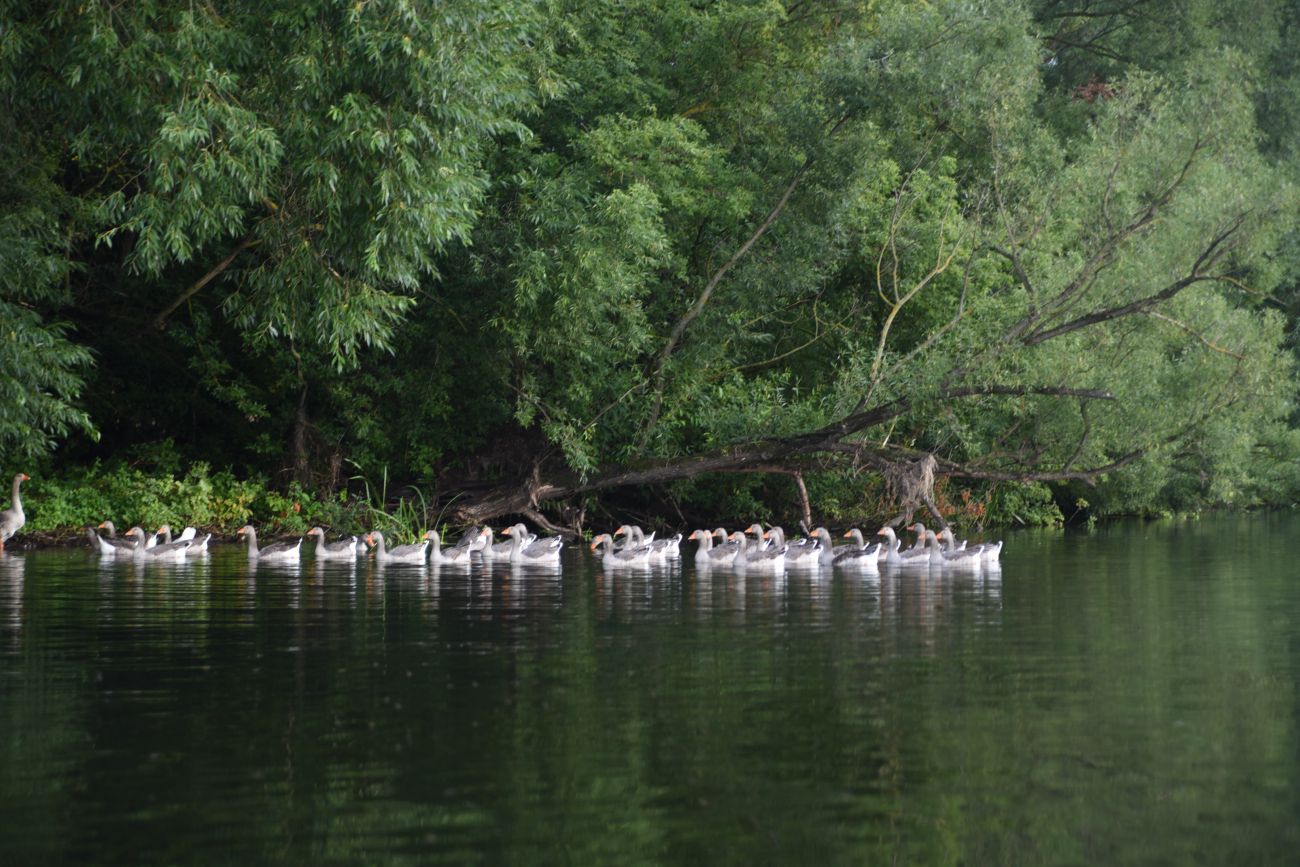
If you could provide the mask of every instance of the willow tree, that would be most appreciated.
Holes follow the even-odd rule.
[[[22,333],[59,339],[58,326],[40,318],[95,310],[78,321],[85,330],[123,329],[126,341],[146,345],[167,327],[198,328],[207,314],[223,317],[255,353],[279,346],[292,355],[301,428],[312,361],[348,368],[362,347],[385,348],[445,249],[468,236],[487,185],[484,156],[494,138],[527,135],[520,122],[548,88],[543,52],[532,44],[539,11],[531,0],[339,3],[320,0],[201,4],[149,0],[130,4],[0,3],[0,65],[5,91],[0,110],[5,129],[30,155],[5,175],[4,195],[42,186],[55,190],[42,204],[41,219],[0,234],[0,262],[85,276],[67,283],[61,295],[46,292],[21,324]],[[68,404],[78,387],[68,378],[43,392],[61,407],[43,427],[86,423]],[[85,360],[73,353],[54,366],[40,364],[35,351],[23,350],[26,366],[58,370]],[[24,297],[6,274],[0,301],[11,305]],[[115,322],[110,308],[130,307],[129,323]],[[41,387],[24,381],[19,390],[31,394]],[[222,363],[247,363],[226,353]]]
[[[524,154],[509,208],[484,234],[495,250],[475,267],[509,289],[496,320],[512,339],[509,381],[517,423],[545,435],[528,472],[460,505],[466,520],[523,511],[545,521],[537,507],[548,500],[720,471],[872,470],[900,479],[931,464],[942,474],[970,479],[1034,481],[1093,480],[1123,469],[1153,488],[1177,467],[1217,480],[1227,500],[1258,445],[1279,430],[1289,408],[1291,365],[1281,347],[1283,322],[1261,301],[1281,275],[1272,254],[1295,209],[1284,174],[1258,156],[1248,60],[1226,48],[1156,73],[1134,70],[1094,93],[1046,88],[1051,70],[1025,9],[901,3],[856,12],[812,3],[792,8],[728,3],[703,13],[681,4],[643,15],[684,36],[665,47],[637,15],[616,24],[594,11],[574,43],[637,63],[595,73],[580,54],[559,68],[591,77],[538,134],[551,148]]]

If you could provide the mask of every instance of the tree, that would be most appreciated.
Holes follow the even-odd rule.
[[[49,254],[60,276],[31,308],[41,324],[65,321],[98,358],[83,400],[112,447],[185,434],[192,454],[309,476],[336,482],[343,464],[435,481],[468,521],[539,508],[542,503],[712,472],[879,474],[905,500],[924,500],[926,470],[973,481],[1106,482],[1098,501],[1138,509],[1251,499],[1266,476],[1273,497],[1288,489],[1292,368],[1277,294],[1294,280],[1294,164],[1285,112],[1293,23],[1280,4],[1257,0],[1250,22],[1197,2],[1186,19],[1153,14],[1150,4],[891,2],[499,2],[359,4],[287,1],[222,9],[155,2],[123,7],[9,7],[6,108],[25,154],[6,185],[41,192],[40,217],[7,240],[25,259]]]
[[[97,4],[5,4],[5,125],[40,153],[12,183],[53,186],[74,205],[11,234],[13,262],[60,256],[59,268],[97,271],[80,292],[143,310],[156,328],[167,327],[203,292],[215,295],[213,304],[256,351],[285,346],[297,362],[307,350],[342,369],[351,365],[362,347],[387,347],[420,286],[435,277],[437,256],[468,236],[488,181],[481,162],[495,136],[527,136],[519,120],[547,89],[544,52],[530,42],[539,20],[537,5],[526,0],[438,3],[436,16],[425,4],[401,0],[351,5],[304,0],[212,6],[154,0],[125,7]],[[300,363],[295,377],[304,410],[307,373]],[[75,397],[75,384],[55,402]],[[41,233],[59,236],[53,249]]]
[[[666,119],[667,107],[705,105],[695,94],[670,94],[641,120],[588,118],[555,176],[534,183],[539,208],[577,199],[578,226],[559,220],[550,239],[535,237],[553,212],[534,218],[520,248],[545,257],[513,273],[523,337],[516,340],[518,418],[525,426],[540,414],[548,440],[563,449],[567,474],[543,452],[532,472],[460,506],[466,521],[532,509],[547,500],[718,471],[778,468],[889,470],[934,453],[941,474],[980,480],[1090,480],[1141,463],[1168,468],[1198,442],[1232,443],[1225,453],[1201,453],[1210,476],[1235,464],[1288,413],[1291,365],[1281,348],[1282,321],[1259,302],[1280,276],[1271,254],[1294,212],[1285,178],[1258,156],[1244,59],[1228,50],[1160,75],[1135,71],[1100,100],[1054,100],[1026,18],[962,7],[922,9],[900,4],[864,29],[844,26],[822,50],[787,67],[760,64],[770,90],[747,78],[746,102]],[[743,47],[750,57],[782,57],[789,20],[777,14],[767,42]],[[591,221],[635,213],[631,231],[603,233]],[[563,310],[557,322],[536,317],[542,307]],[[644,136],[665,159],[647,159]],[[727,83],[703,82],[713,92],[729,93]],[[726,67],[744,79],[744,63]]]

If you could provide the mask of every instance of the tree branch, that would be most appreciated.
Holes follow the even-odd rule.
[[[645,427],[646,438],[656,423],[662,406],[664,367],[680,341],[689,325],[701,314],[721,280],[767,231],[779,216],[813,164],[813,158],[809,157],[796,173],[764,220],[750,236],[711,277],[695,303],[675,324],[663,349],[657,358],[652,373],[655,385],[651,411]]]
[[[229,255],[201,277],[156,316],[153,322],[154,327],[160,330],[164,328],[167,318],[191,297],[199,292],[210,282],[226,270],[242,252],[260,244],[261,240],[250,235],[244,239],[233,249]]]

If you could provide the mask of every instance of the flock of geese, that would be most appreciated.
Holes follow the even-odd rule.
[[[773,573],[791,569],[839,569],[862,573],[877,573],[882,569],[911,566],[966,570],[998,567],[1002,543],[969,545],[957,540],[949,528],[936,533],[917,523],[908,528],[918,536],[915,544],[905,550],[892,528],[883,526],[870,544],[856,527],[843,535],[849,542],[837,545],[824,526],[813,530],[807,537],[787,540],[781,527],[753,524],[744,531],[696,530],[687,539],[697,541],[696,566]],[[418,542],[389,548],[380,530],[327,542],[325,531],[318,526],[303,536],[260,546],[255,528],[249,524],[238,531],[251,561],[262,563],[299,563],[303,559],[352,562],[370,556],[384,564],[469,566],[475,562],[559,568],[564,542],[560,536],[539,538],[521,523],[502,529],[503,541],[496,541],[492,527],[474,527],[453,546],[443,548],[438,531],[429,529]],[[118,539],[112,521],[86,529],[101,556],[177,562],[207,554],[211,533],[200,538],[190,526],[174,539],[168,524],[151,534],[135,526]],[[601,533],[589,544],[592,552],[605,570],[642,569],[681,562],[681,533],[660,540],[635,525],[622,525],[613,534]],[[304,549],[306,539],[315,542]]]
[[[244,543],[250,561],[261,563],[299,563],[305,557],[319,561],[352,561],[369,556],[381,563],[416,565],[470,565],[475,558],[490,562],[494,561],[559,566],[562,541],[559,537],[539,539],[521,524],[501,530],[509,539],[494,544],[493,531],[488,527],[475,528],[452,547],[443,549],[438,531],[429,529],[418,543],[388,547],[382,531],[327,542],[324,529],[316,526],[304,536],[260,545],[255,527],[246,524],[237,534]],[[164,524],[151,534],[135,525],[118,538],[114,522],[105,521],[96,526],[87,526],[86,531],[93,547],[102,557],[160,562],[180,562],[207,555],[212,534],[198,535],[194,527],[187,527],[174,539],[170,525]],[[305,551],[304,540],[315,540]]]
[[[753,524],[744,531],[695,530],[687,539],[697,541],[696,566],[773,573],[791,569],[838,569],[862,573],[877,573],[883,568],[921,567],[973,571],[999,567],[1002,542],[967,545],[946,528],[936,533],[918,522],[907,528],[917,536],[914,544],[905,550],[892,527],[883,526],[869,543],[858,527],[843,534],[848,543],[838,545],[825,527],[817,527],[805,537],[787,540],[781,527]],[[313,528],[305,536],[260,546],[254,526],[246,525],[237,532],[246,544],[249,561],[272,563],[299,563],[304,556],[303,539],[314,539],[309,555],[316,561],[352,561],[372,555],[378,563],[470,566],[474,561],[559,568],[563,541],[559,536],[539,538],[520,523],[500,531],[505,538],[497,542],[490,526],[472,528],[453,546],[444,548],[437,530],[428,530],[418,542],[389,548],[380,530],[329,542],[322,527]],[[121,558],[149,562],[182,562],[207,555],[212,533],[200,537],[192,526],[173,538],[171,527],[165,524],[152,534],[135,525],[119,538],[111,520],[85,529],[95,550],[104,558]],[[661,540],[630,523],[596,536],[589,546],[605,570],[640,569],[681,562],[681,533]],[[26,523],[18,488],[30,477],[21,473],[13,478],[12,507],[0,513],[0,546]]]
[[[698,542],[694,558],[698,567],[716,567],[756,572],[775,573],[790,569],[828,570],[837,568],[860,573],[878,573],[882,568],[919,567],[974,571],[999,567],[1002,542],[970,545],[964,540],[958,541],[949,528],[936,533],[918,522],[907,528],[918,536],[915,544],[905,550],[892,527],[883,527],[875,534],[879,538],[868,543],[860,528],[849,529],[842,537],[851,541],[837,545],[827,529],[819,526],[804,537],[787,541],[783,528],[774,525],[766,529],[756,522],[743,531],[728,533],[724,528],[695,530],[687,539]],[[601,534],[590,545],[605,568],[645,567],[680,560],[681,534],[660,541],[644,534],[639,527],[623,525],[613,535]],[[625,535],[623,547],[616,547],[615,537]]]

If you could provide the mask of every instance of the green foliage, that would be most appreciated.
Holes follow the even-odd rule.
[[[550,90],[534,39],[539,23],[536,6],[527,0],[441,3],[436,16],[405,0],[352,6],[288,0],[212,8],[148,2],[122,9],[61,3],[19,16],[4,58],[20,135],[38,118],[49,118],[41,139],[70,155],[71,165],[45,167],[73,175],[70,186],[87,206],[84,221],[69,228],[121,253],[119,267],[171,294],[215,265],[224,315],[258,342],[287,338],[320,347],[337,366],[350,364],[361,347],[388,345],[419,284],[436,273],[435,256],[468,236],[488,182],[481,161],[493,136],[528,136],[517,118],[535,109],[538,94]]]
[[[1300,489],[1293,419],[1297,195],[1294,10],[1274,0],[1192,1],[1175,17],[1065,2],[765,2],[456,0],[428,8],[402,0],[348,6],[304,0],[194,7],[151,1],[123,7],[4,3],[0,117],[14,132],[0,147],[0,316],[1,458],[37,456],[63,440],[85,461],[170,436],[184,457],[262,478],[292,465],[301,487],[264,495],[248,507],[289,528],[334,505],[341,465],[418,484],[430,494],[402,498],[407,533],[459,483],[602,473],[820,431],[863,412],[882,416],[840,444],[884,455],[938,454],[960,484],[1056,478],[1068,502],[1076,472],[1116,465],[1090,499],[1095,514],[1290,501]],[[685,486],[682,502],[780,515],[790,503],[783,478]],[[878,493],[841,450],[813,485],[827,515],[878,507]],[[997,485],[988,520],[1056,520],[1040,486]],[[362,498],[371,521],[392,505],[386,481]],[[102,430],[99,449],[78,435]]]
[[[1051,490],[1044,484],[996,485],[990,492],[985,521],[988,526],[1054,526],[1062,524],[1065,519],[1055,501]]]
[[[28,518],[25,532],[66,534],[109,519],[121,530],[136,525],[151,529],[168,522],[176,532],[188,525],[228,535],[249,522],[278,531],[301,534],[316,524],[352,531],[368,525],[360,520],[369,513],[344,500],[322,500],[292,484],[285,493],[270,489],[265,478],[238,479],[229,471],[214,472],[204,463],[193,464],[183,474],[154,469],[149,471],[124,465],[104,467],[97,464],[51,477],[35,477],[24,486],[24,502]]]

